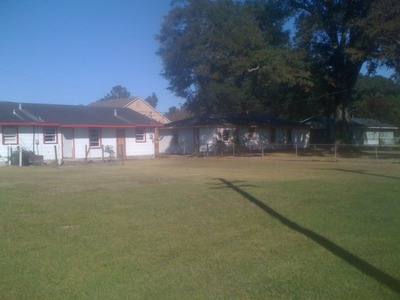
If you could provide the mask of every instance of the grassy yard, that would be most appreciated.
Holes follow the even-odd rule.
[[[0,299],[245,299],[290,298],[309,299],[398,299],[400,295],[400,164],[392,161],[341,159],[337,162],[307,159],[263,158],[180,158],[129,161],[124,164],[101,164],[55,167],[0,167]]]

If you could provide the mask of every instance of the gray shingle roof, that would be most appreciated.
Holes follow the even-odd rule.
[[[130,109],[126,108],[97,107],[89,106],[65,105],[43,104],[4,102],[0,102],[0,124],[21,124],[48,125],[50,124],[64,126],[83,126],[122,127],[148,126],[155,127],[161,126],[161,124],[145,116]]]
[[[398,127],[372,119],[354,118],[349,119],[354,127],[361,127],[387,129],[391,129],[395,130],[399,128]]]
[[[250,126],[259,127],[272,127],[276,126],[285,127],[307,127],[309,126],[296,122],[282,119],[274,118],[270,116],[259,114],[204,114],[181,120],[169,123],[165,126],[168,128],[191,127],[252,127]]]

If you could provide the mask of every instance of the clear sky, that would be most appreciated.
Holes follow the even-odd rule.
[[[160,74],[162,67],[161,58],[155,54],[158,48],[158,42],[153,38],[159,32],[163,18],[170,10],[170,0],[0,0],[0,101],[27,102],[59,104],[87,105],[103,97],[116,85],[123,85],[134,96],[145,98],[155,92],[159,100],[157,109],[164,113],[172,106],[177,106],[185,100],[176,97],[167,90],[168,83]]]

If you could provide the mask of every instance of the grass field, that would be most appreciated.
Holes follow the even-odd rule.
[[[266,299],[270,298],[325,299],[398,299],[400,295],[400,164],[393,161],[342,159],[336,162],[328,161],[276,158],[181,158],[128,161],[124,164],[100,164],[54,167],[0,167],[0,299]]]

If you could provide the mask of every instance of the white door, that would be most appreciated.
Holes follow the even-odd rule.
[[[74,158],[74,129],[72,128],[63,128],[62,131],[63,153],[63,158]]]

